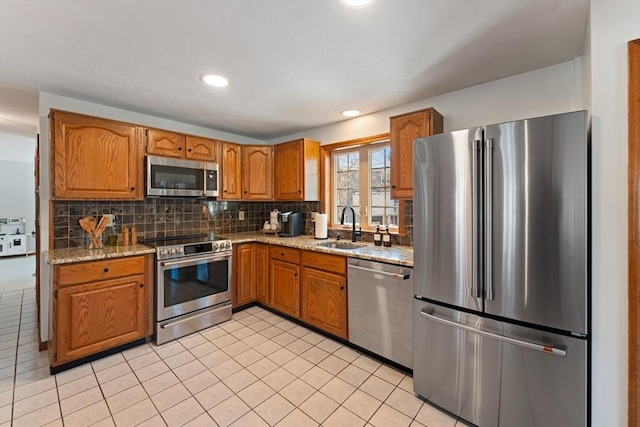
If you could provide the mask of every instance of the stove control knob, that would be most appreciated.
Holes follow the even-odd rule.
[[[160,257],[166,256],[167,254],[167,250],[165,249],[161,249],[159,252]]]
[[[228,249],[230,249],[232,245],[231,242],[226,242],[225,244],[225,248]]]
[[[220,249],[220,247],[218,243],[213,243],[212,248],[214,252],[219,251]]]

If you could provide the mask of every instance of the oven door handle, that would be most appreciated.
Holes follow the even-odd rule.
[[[179,265],[187,264],[194,265],[201,261],[216,261],[228,259],[232,256],[228,254],[223,255],[221,254],[216,256],[212,256],[210,255],[196,258],[192,258],[184,259],[176,261],[160,261],[159,264],[162,267],[169,267]]]

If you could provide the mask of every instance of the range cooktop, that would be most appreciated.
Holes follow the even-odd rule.
[[[156,248],[156,258],[160,260],[165,259],[183,257],[206,253],[222,253],[231,252],[232,248],[231,241],[228,239],[210,234],[191,234],[193,235],[175,236],[166,236],[161,238],[143,239],[138,240],[141,243]]]

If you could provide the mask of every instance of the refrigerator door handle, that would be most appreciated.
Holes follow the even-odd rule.
[[[487,138],[485,142],[485,148],[484,157],[485,161],[484,178],[484,203],[485,208],[484,217],[484,241],[485,245],[484,256],[485,282],[486,296],[486,300],[495,300],[494,290],[492,264],[492,198],[493,154],[494,142],[493,138]]]
[[[481,238],[482,234],[481,225],[481,184],[482,182],[481,177],[480,164],[482,152],[482,140],[471,140],[472,160],[471,182],[472,194],[472,283],[471,296],[475,298],[482,298],[482,284],[481,286],[482,272],[481,267],[482,251]]]
[[[490,338],[538,351],[551,355],[562,357],[566,357],[567,354],[565,350],[559,349],[554,347],[508,337],[486,331],[480,330],[476,328],[453,321],[436,316],[427,312],[423,309],[420,313],[420,315],[429,319],[455,328],[460,329]]]

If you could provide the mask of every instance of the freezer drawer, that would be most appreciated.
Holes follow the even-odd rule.
[[[482,426],[553,426],[586,427],[587,384],[586,341],[579,339],[501,322],[415,300],[415,349],[414,388],[416,393],[473,423]],[[435,341],[439,345],[431,346]]]
[[[412,313],[413,287],[412,268],[350,258],[348,262],[348,273],[349,341],[359,346],[408,368],[413,368],[413,317]]]
[[[472,423],[484,427],[498,427],[501,357],[501,345],[497,341],[431,320],[421,315],[423,311],[475,328],[480,327],[484,319],[478,316],[448,309],[415,300],[414,305],[414,390],[416,394],[459,416]]]

